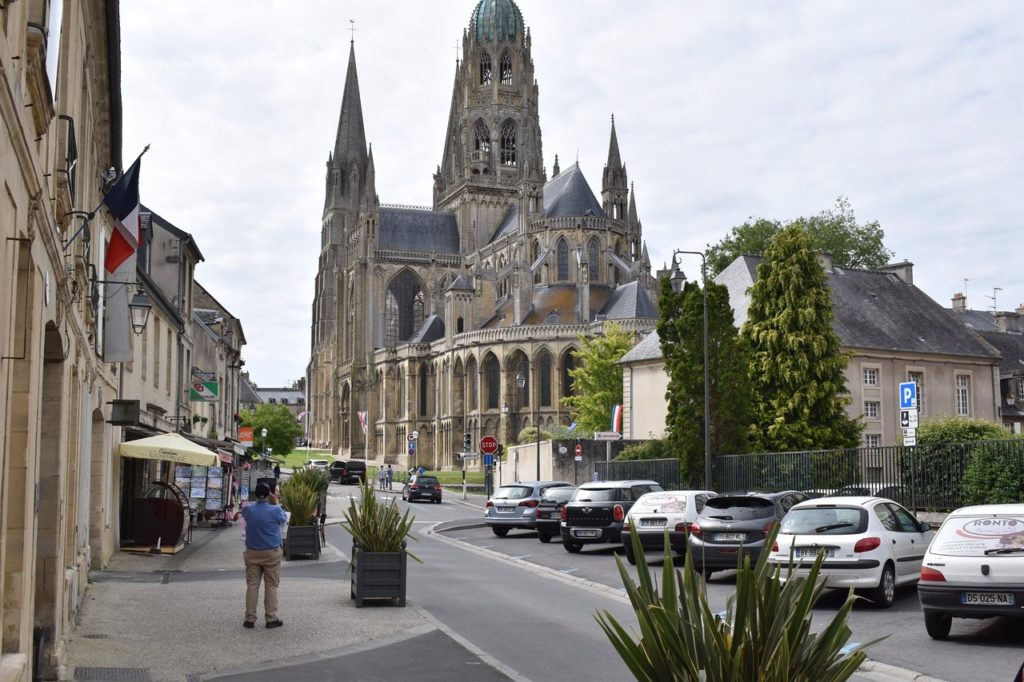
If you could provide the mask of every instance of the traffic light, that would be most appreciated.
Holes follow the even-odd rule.
[[[504,450],[503,444],[499,443],[496,450],[495,457],[499,462],[502,458]]]
[[[468,452],[471,451],[472,445],[472,432],[464,432],[464,451]]]

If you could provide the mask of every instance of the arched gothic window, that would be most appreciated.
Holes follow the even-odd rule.
[[[492,68],[491,59],[489,53],[485,51],[483,51],[480,58],[480,67],[479,65],[480,81],[480,85],[490,85],[492,81]]]
[[[512,85],[513,81],[512,70],[512,59],[508,52],[505,52],[502,56],[500,64],[500,81],[502,85]]]
[[[531,386],[530,375],[530,368],[529,363],[524,354],[518,360],[515,381],[518,389],[518,380],[520,373],[524,379],[524,385],[520,392],[520,406],[525,407],[529,407],[530,403]]]
[[[419,416],[426,416],[428,411],[428,365],[425,363],[421,363],[419,368],[418,383],[419,392],[418,399],[419,407],[418,412]]]
[[[505,166],[512,166],[516,165],[516,131],[515,124],[510,121],[503,126],[501,136],[501,164]]]
[[[614,244],[613,253],[617,256],[621,256],[621,249],[620,244],[617,240]],[[613,269],[614,284],[618,285],[620,277],[618,268]]]
[[[598,263],[599,247],[597,238],[592,238],[588,244],[588,272],[590,281],[598,281],[600,277],[599,262]]]
[[[490,151],[490,134],[487,126],[481,122],[477,124],[475,131],[475,149],[480,152],[489,153]]]
[[[486,409],[498,409],[500,400],[500,367],[495,355],[488,355],[484,362],[483,372],[486,386]]]
[[[469,384],[469,404],[467,410],[471,412],[479,409],[479,375],[475,358],[471,357],[467,364],[466,374]]]
[[[571,371],[577,367],[577,363],[575,354],[575,350],[569,350],[563,355],[562,377],[563,393],[563,397],[570,396],[575,394],[574,387],[574,382]]]
[[[532,247],[531,266],[535,265],[540,255],[540,246],[539,241],[535,240]],[[536,270],[534,271],[533,280],[535,284],[541,284],[541,267],[537,266]]]
[[[563,238],[559,238],[557,245],[557,281],[567,281],[569,276],[568,242]]]
[[[400,343],[410,339],[423,322],[425,301],[424,294],[416,277],[409,270],[405,270],[392,280],[386,293],[384,327],[386,347],[395,347]]]
[[[538,374],[540,392],[539,399],[541,407],[547,407],[551,406],[551,381],[552,357],[549,352],[544,351],[539,357],[538,363],[539,367]]]

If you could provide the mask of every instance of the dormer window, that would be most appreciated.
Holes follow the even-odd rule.
[[[513,85],[512,66],[512,58],[507,52],[502,55],[500,66],[500,81],[502,85]]]
[[[491,59],[488,53],[485,50],[481,55],[479,68],[480,80],[480,85],[490,85],[492,81],[492,66]]]

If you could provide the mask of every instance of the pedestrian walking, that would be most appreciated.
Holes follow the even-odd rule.
[[[264,597],[265,627],[269,629],[282,626],[283,622],[278,616],[278,600],[277,591],[279,586],[282,555],[281,525],[287,521],[287,516],[278,503],[278,496],[266,483],[259,483],[255,489],[256,503],[244,507],[241,512],[245,525],[245,543],[244,562],[247,589],[243,627],[250,629],[255,627],[259,595],[260,583],[264,582]]]
[[[392,491],[393,474],[393,470],[391,464],[388,464],[386,472],[386,486],[387,490]]]
[[[276,479],[280,479],[281,473],[281,469],[279,464],[275,463],[273,470],[274,478]]]
[[[379,489],[383,491],[385,488],[386,476],[386,472],[384,468],[380,466],[378,473]]]

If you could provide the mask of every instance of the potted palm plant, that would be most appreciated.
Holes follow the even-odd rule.
[[[315,558],[319,558],[321,546],[320,539],[320,522],[318,511],[321,505],[321,495],[326,491],[327,479],[323,472],[315,470],[307,470],[293,474],[288,480],[281,484],[281,500],[283,508],[290,513],[288,528],[284,543],[284,557],[289,560],[297,555],[311,555]]]
[[[399,606],[405,606],[407,565],[408,556],[421,563],[420,559],[406,549],[407,538],[418,539],[411,535],[414,518],[408,511],[401,515],[393,497],[386,502],[378,499],[371,484],[364,481],[361,486],[360,501],[351,500],[341,525],[353,538],[353,547],[350,567],[351,579],[350,597],[356,601],[356,607],[362,607],[365,599],[397,599]]]

